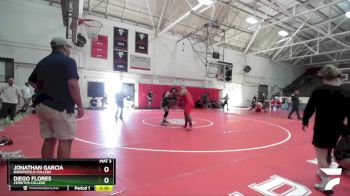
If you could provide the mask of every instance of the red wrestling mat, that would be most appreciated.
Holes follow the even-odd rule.
[[[301,131],[301,121],[286,119],[287,114],[281,111],[265,113],[249,113],[245,110],[237,110],[230,114],[215,110],[194,110],[192,114],[194,125],[193,131],[186,131],[182,128],[183,122],[183,110],[171,110],[168,119],[172,123],[165,127],[159,125],[164,113],[160,110],[135,110],[125,111],[124,121],[114,121],[114,110],[106,111],[89,111],[78,123],[77,139],[73,142],[72,157],[77,158],[102,158],[111,157],[117,159],[116,171],[117,183],[114,191],[101,193],[89,192],[9,192],[6,183],[6,165],[1,165],[0,170],[0,195],[45,195],[49,194],[60,195],[153,195],[229,195],[233,196],[250,195],[324,195],[313,188],[314,183],[319,181],[316,176],[315,153],[311,143],[312,129],[305,133]],[[24,155],[28,157],[39,157],[42,142],[39,136],[38,123],[35,116],[30,116],[11,126],[7,127],[1,134],[14,139],[14,145],[0,147],[1,152],[22,149]],[[340,184],[334,187],[335,195],[350,195],[350,178],[341,177]]]

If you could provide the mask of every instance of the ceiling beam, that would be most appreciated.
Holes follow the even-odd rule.
[[[291,42],[294,37],[294,36],[298,34],[299,32],[308,21],[310,18],[309,16],[299,27],[290,37],[284,44],[284,47],[280,48],[274,55],[272,58],[272,60],[275,60],[276,58],[281,52],[284,48],[286,46]]]
[[[105,18],[109,17],[108,16],[109,0],[107,0],[107,3],[105,11]]]
[[[329,18],[330,20],[331,14],[330,12],[332,7],[329,7],[329,15],[328,17],[319,10],[316,10],[316,13],[320,16],[325,20],[329,20],[329,23],[329,24],[333,24],[334,25],[334,24],[331,19],[330,21]],[[309,4],[305,4],[305,7],[308,9],[313,9],[316,7],[313,7],[313,6]],[[341,31],[346,31],[343,29],[341,29]],[[344,16],[345,15],[341,14],[340,15]],[[339,13],[337,10],[338,15]],[[299,1],[301,0],[297,0]]]
[[[307,43],[314,41],[320,40],[332,37],[343,35],[350,34],[350,31],[346,31],[344,32],[337,33],[329,35],[327,35],[322,37],[312,38],[314,39],[305,40],[300,42],[296,42],[291,44],[289,44],[286,46],[281,46],[260,51],[250,53],[247,55],[254,55],[264,53],[271,51],[272,51],[285,47],[300,45],[300,44]]]
[[[345,16],[342,16],[343,18],[335,27],[330,30],[330,34],[331,33],[336,30],[339,26],[343,24],[345,21],[345,20],[349,19]],[[342,31],[344,31],[343,29]]]
[[[191,3],[187,0],[185,0],[192,10],[193,7]]]
[[[153,18],[149,4],[149,1],[147,0],[145,0],[147,5],[148,10],[150,18],[154,32],[156,32],[156,29],[154,23]]]
[[[301,16],[295,17],[293,16],[296,16],[286,10],[282,5],[281,5],[276,2],[273,3],[269,1],[265,0],[258,0],[260,1],[266,4],[266,5],[270,5],[272,7],[277,10],[281,10],[284,14],[288,16],[294,20],[300,23],[304,20],[303,19],[299,17]],[[325,35],[325,38],[327,38],[331,39],[341,45],[345,47],[350,49],[350,46],[347,46],[349,45],[337,39],[332,36],[329,36],[329,33],[325,32],[322,30],[318,28],[307,22],[305,25],[317,32],[323,35]]]
[[[259,23],[259,25],[255,31],[247,46],[244,51],[243,54],[246,55],[253,42],[255,41],[256,37],[261,29],[261,25]]]
[[[160,32],[157,34],[157,36],[162,34],[166,32],[178,23],[180,22],[184,19],[191,14],[191,11],[187,11],[186,13],[181,16],[173,22],[170,24]]]
[[[89,13],[90,15],[91,11],[95,11],[95,9],[101,5],[101,4],[105,2],[106,4],[107,0],[100,0],[98,4],[97,4],[93,7],[90,9]]]
[[[333,5],[342,1],[346,1],[344,0],[334,0],[336,1],[320,6],[315,8],[298,14],[291,14],[291,16],[287,17],[275,22],[268,24],[262,26],[262,29],[278,24],[287,20],[288,20],[304,15],[308,13],[310,13],[323,8]],[[272,2],[267,1],[269,5]],[[261,1],[263,0],[258,0]]]
[[[350,64],[350,59],[339,59],[335,62],[336,61],[330,61],[324,62],[326,61],[320,62],[315,62],[307,64],[303,64],[303,66],[311,66],[320,65],[332,63],[341,62],[349,62]]]
[[[339,52],[346,51],[350,51],[350,49],[341,49],[339,50],[329,51],[316,54],[312,54],[306,55],[296,56],[283,59],[278,59],[277,62],[280,61],[290,60],[302,58],[314,56],[325,55]]]
[[[175,21],[170,24],[160,32],[157,35],[157,36],[162,34],[166,32],[173,27],[178,23],[182,21],[184,19],[192,13],[190,12],[197,10],[202,6],[204,5],[201,3],[198,4],[190,10],[188,11],[184,14],[175,20]]]
[[[165,0],[165,1],[163,5],[160,17],[158,21],[156,32],[156,33],[160,31],[159,30],[161,25],[162,19],[163,21],[164,14],[167,8],[169,0]]]
[[[256,9],[250,5],[243,2],[239,1],[240,4],[242,4],[242,6],[247,8],[250,10],[248,11],[240,6],[238,7],[234,5],[231,5],[230,8],[235,11],[238,11],[245,14],[250,15],[255,15],[255,16],[258,20],[263,21],[263,24],[273,23],[274,21],[278,21],[277,19],[273,19],[276,17],[268,14],[267,13],[267,18],[262,17],[258,15],[258,13],[261,15],[265,15],[266,13]],[[284,23],[275,25],[277,27],[281,29],[284,29],[288,31],[292,31],[296,30],[297,28],[289,24],[282,22]],[[303,35],[299,35],[306,39],[309,39],[313,37],[313,35],[307,33],[303,33]],[[228,5],[226,3],[219,1],[217,2],[224,5]]]
[[[122,14],[122,22],[124,19],[125,13],[127,0],[125,0],[124,3]]]

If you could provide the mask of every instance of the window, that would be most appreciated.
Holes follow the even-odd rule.
[[[12,77],[14,77],[14,59],[4,58],[0,58],[0,81],[1,83],[5,83],[7,82],[7,78]]]

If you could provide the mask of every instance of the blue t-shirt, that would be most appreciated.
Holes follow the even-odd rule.
[[[73,113],[75,104],[70,94],[68,86],[68,79],[79,79],[77,71],[77,66],[75,60],[71,58],[66,56],[61,52],[57,51],[53,51],[52,53],[43,59],[39,62],[30,76],[29,81],[37,84],[38,102],[48,106],[61,112],[65,110],[69,113]]]

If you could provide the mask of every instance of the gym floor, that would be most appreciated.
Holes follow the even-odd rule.
[[[314,148],[311,143],[313,124],[306,133],[301,130],[301,121],[287,119],[287,111],[275,111],[264,113],[249,112],[245,109],[235,109],[225,113],[219,110],[194,110],[192,114],[194,125],[193,131],[186,131],[183,127],[183,115],[182,110],[171,110],[169,117],[171,124],[165,127],[159,125],[164,111],[158,110],[125,110],[124,121],[114,119],[114,108],[102,111],[86,111],[86,115],[78,121],[77,137],[73,144],[72,151],[72,158],[116,158],[117,162],[116,169],[117,181],[113,192],[26,192],[26,195],[150,195],[227,195],[235,196],[268,194],[260,191],[268,182],[289,181],[297,187],[292,186],[288,183],[281,183],[267,191],[285,195],[302,194],[323,195],[312,186],[317,182]],[[1,147],[1,151],[12,151],[21,149],[26,157],[40,157],[40,152],[42,141],[39,135],[39,127],[37,117],[31,114],[12,125],[5,127],[1,134],[15,140],[13,145]],[[0,169],[0,195],[24,195],[24,192],[9,192],[6,180],[6,164],[1,164]],[[334,187],[335,195],[350,195],[350,178],[341,176],[340,184]],[[305,188],[296,190],[298,186]]]

